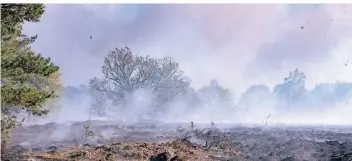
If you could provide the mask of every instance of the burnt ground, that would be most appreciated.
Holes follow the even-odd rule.
[[[158,160],[271,160],[294,161],[292,160],[352,161],[352,127],[318,127],[258,126],[224,125],[216,125],[212,128],[206,126],[200,127],[196,126],[193,130],[187,124],[152,124],[146,123],[142,124],[124,125],[110,122],[96,121],[90,122],[79,122],[62,125],[64,124],[51,123],[43,125],[22,126],[15,129],[11,132],[12,137],[8,154],[9,160],[18,160],[13,155],[20,155],[22,160],[26,159],[47,160]]]

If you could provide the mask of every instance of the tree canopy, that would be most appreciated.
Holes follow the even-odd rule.
[[[269,87],[265,86],[267,85],[260,84],[258,85],[254,85],[249,87],[241,96],[239,104],[242,106],[249,107],[257,107],[261,105],[264,102],[268,100],[270,100],[271,95]]]
[[[157,96],[158,104],[162,104],[166,102],[171,98],[181,93],[187,92],[186,90],[189,85],[183,74],[183,71],[179,69],[179,64],[169,57],[161,58],[153,58],[149,56],[142,56],[134,55],[128,47],[118,48],[109,52],[108,56],[105,59],[102,68],[103,78],[93,78],[90,82],[90,87],[93,91],[94,95],[95,103],[100,102],[105,102],[109,100],[111,102],[115,105],[124,106],[126,102],[129,102],[131,94],[141,89],[149,91]],[[99,105],[95,105],[97,108]]]
[[[232,107],[233,103],[233,97],[229,89],[227,89],[219,85],[219,84],[216,80],[212,80],[209,85],[202,88],[197,91],[199,97],[203,102],[212,107]]]
[[[284,79],[284,83],[276,85],[274,88],[274,93],[278,98],[279,100],[283,100],[282,104],[283,103],[289,105],[297,103],[297,99],[298,101],[304,95],[306,91],[305,86],[305,81],[306,77],[305,74],[298,69],[294,69],[296,70],[290,72],[288,77],[285,77]]]

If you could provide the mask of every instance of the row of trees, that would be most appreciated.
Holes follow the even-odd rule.
[[[190,87],[190,83],[183,71],[179,68],[179,64],[169,57],[158,59],[147,56],[145,57],[134,55],[127,47],[119,49],[117,48],[109,53],[104,62],[102,68],[103,78],[93,78],[90,82],[89,86],[92,92],[94,102],[92,108],[101,115],[105,115],[107,111],[105,107],[110,105],[114,108],[125,108],[133,95],[133,93],[139,90],[147,90],[153,97],[153,106],[160,112],[168,108],[168,103],[181,98],[188,103],[190,108],[207,106],[219,110],[219,108],[232,108],[236,106],[252,107],[257,106],[266,101],[275,102],[276,106],[282,108],[287,108],[301,106],[321,106],[323,105],[330,106],[342,100],[348,100],[352,98],[352,83],[331,83],[319,84],[312,90],[307,90],[305,86],[305,74],[297,69],[289,73],[288,77],[284,78],[283,82],[275,86],[272,92],[266,85],[256,85],[252,86],[244,93],[240,97],[239,103],[235,105],[233,93],[229,90],[220,86],[216,80],[211,81],[210,85],[197,90]]]
[[[263,85],[259,85],[251,86],[242,96],[240,103],[241,105],[250,107],[257,106],[264,102],[269,101],[275,102],[278,108],[286,108],[284,109],[295,107],[312,108],[316,107],[320,108],[327,107],[332,107],[338,103],[345,101],[351,101],[352,97],[352,83],[344,82],[329,83],[325,83],[317,84],[312,90],[307,90],[305,86],[305,81],[306,77],[305,74],[297,69],[289,73],[288,77],[284,78],[283,83],[274,86],[272,93],[267,86]]]
[[[2,153],[4,152],[8,138],[8,133],[10,129],[16,126],[16,116],[20,113],[27,113],[31,115],[36,115],[40,116],[48,113],[48,109],[42,107],[55,99],[61,87],[59,79],[59,67],[51,62],[50,58],[45,58],[40,55],[33,52],[30,46],[38,36],[27,36],[22,33],[22,26],[25,21],[38,22],[41,16],[44,12],[44,4],[1,4],[1,131]]]

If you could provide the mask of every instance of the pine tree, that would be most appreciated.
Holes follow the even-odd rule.
[[[8,138],[8,131],[16,126],[16,114],[19,112],[27,112],[28,114],[40,116],[49,112],[42,107],[58,95],[57,93],[61,86],[59,79],[59,67],[51,62],[50,58],[45,58],[39,54],[34,53],[31,49],[30,44],[34,42],[37,36],[30,37],[26,35],[22,34],[22,26],[25,21],[34,22],[38,22],[45,9],[44,4],[1,4],[1,111],[1,124],[2,154]]]

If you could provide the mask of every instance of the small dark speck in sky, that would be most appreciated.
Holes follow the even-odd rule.
[[[304,26],[301,26],[301,29],[304,29]]]

